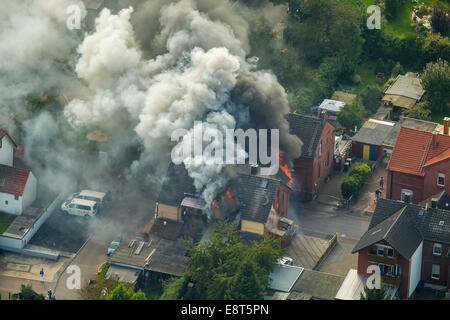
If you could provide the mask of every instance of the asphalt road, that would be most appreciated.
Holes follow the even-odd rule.
[[[349,210],[326,205],[315,202],[303,203],[295,199],[290,202],[289,217],[294,220],[299,227],[300,231],[308,235],[328,238],[331,235],[338,233],[340,237],[358,241],[363,234],[367,229],[369,225],[371,217],[367,215]]]

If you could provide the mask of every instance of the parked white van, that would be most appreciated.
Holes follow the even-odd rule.
[[[74,198],[88,200],[97,202],[100,208],[104,206],[106,201],[107,195],[107,193],[90,190],[82,190],[82,191],[73,195]]]
[[[61,210],[69,214],[81,216],[90,216],[92,217],[96,215],[98,210],[98,205],[95,201],[76,198],[72,198],[72,199],[62,203],[61,208]]]

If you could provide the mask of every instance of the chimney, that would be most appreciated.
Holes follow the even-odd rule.
[[[439,132],[435,130],[432,135],[431,147],[435,148],[436,146],[437,148],[438,142],[438,136]]]
[[[257,164],[252,164],[251,167],[251,175],[258,175],[259,173],[259,168]]]
[[[449,117],[445,117],[444,120],[444,127],[443,134],[445,135],[449,135],[449,125],[450,119]]]
[[[328,116],[328,115],[326,110],[322,110],[320,114],[320,117],[322,121],[323,121],[327,120]]]

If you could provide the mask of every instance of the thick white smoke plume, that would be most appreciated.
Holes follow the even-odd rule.
[[[86,83],[86,95],[73,100],[66,107],[64,113],[74,126],[98,126],[108,130],[119,127],[125,122],[131,121],[145,148],[140,160],[134,164],[133,170],[138,173],[141,167],[150,164],[153,168],[162,161],[170,161],[170,152],[175,144],[170,139],[174,130],[182,128],[193,134],[195,121],[202,121],[206,127],[217,129],[224,133],[226,129],[239,127],[280,128],[281,146],[291,158],[297,157],[302,143],[288,132],[288,124],[284,117],[289,111],[285,92],[271,73],[252,71],[252,65],[246,61],[248,46],[245,35],[235,33],[245,29],[246,24],[231,8],[227,1],[218,1],[208,5],[205,1],[181,0],[165,4],[160,1],[145,3],[139,7],[133,21],[133,8],[124,9],[114,16],[105,8],[96,20],[94,32],[86,36],[77,49],[80,56],[75,69],[78,77]],[[203,192],[204,199],[210,203],[225,181],[222,166],[204,164],[196,160],[186,159],[184,163],[199,192]],[[148,16],[157,15],[158,19],[149,28],[153,33],[152,39],[146,39],[142,30],[146,26],[138,25],[135,29],[132,23],[142,23],[150,7]],[[237,20],[236,26],[227,24]],[[141,43],[146,40],[152,43]]]

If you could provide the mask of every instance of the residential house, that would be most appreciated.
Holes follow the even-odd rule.
[[[17,146],[17,145],[10,135],[4,130],[0,128],[0,211],[16,215],[22,214],[23,210],[34,202],[36,198],[37,186],[37,180],[30,170],[21,168],[13,167],[14,155],[14,150]]]
[[[382,100],[384,107],[392,107],[392,118],[395,119],[406,109],[410,108],[420,101],[423,96],[425,92],[422,86],[421,80],[412,73],[408,73],[404,75],[398,75],[394,82],[385,90],[385,94]]]
[[[335,143],[335,128],[329,121],[314,117],[290,113],[287,117],[290,124],[291,132],[301,139],[303,143],[300,157],[294,161],[294,176],[293,193],[306,200],[311,200],[317,192],[332,169]]]
[[[394,287],[398,289],[398,297],[403,298],[411,298],[421,280],[428,285],[440,288],[450,288],[450,211],[422,206],[386,199],[379,199],[368,229],[351,252],[358,253],[358,275],[369,275],[373,273],[368,267],[374,265],[380,267],[381,282]]]
[[[189,234],[200,232],[200,222],[206,225],[211,220],[221,220],[227,218],[238,223],[243,234],[246,238],[259,239],[266,234],[271,234],[280,239],[284,246],[289,243],[292,233],[293,221],[287,218],[289,206],[290,189],[289,184],[290,180],[280,169],[276,176],[264,176],[259,174],[259,169],[254,166],[244,166],[236,167],[236,176],[229,181],[224,191],[218,194],[213,202],[208,205],[203,198],[201,194],[196,191],[192,179],[188,174],[184,166],[171,164],[165,178],[158,198],[155,212],[157,219],[164,219],[165,223],[159,229],[165,228],[175,222],[183,224],[185,230],[191,228],[198,228]],[[170,226],[174,230],[178,230],[175,226]],[[155,225],[159,224],[155,220]]]
[[[404,127],[400,129],[387,169],[388,170],[386,198],[414,203],[419,203],[433,195],[443,191],[450,192],[450,185],[449,181],[450,173],[450,137],[448,133],[448,128],[449,120],[447,117],[444,123],[444,134],[427,132]]]
[[[383,120],[372,119],[367,120],[358,132],[352,138],[352,153],[357,157],[362,159],[375,161],[376,160],[385,153],[392,153],[399,131],[401,127],[406,127],[428,132],[433,132],[439,129],[439,124],[422,120],[414,119],[401,116],[398,122]]]

